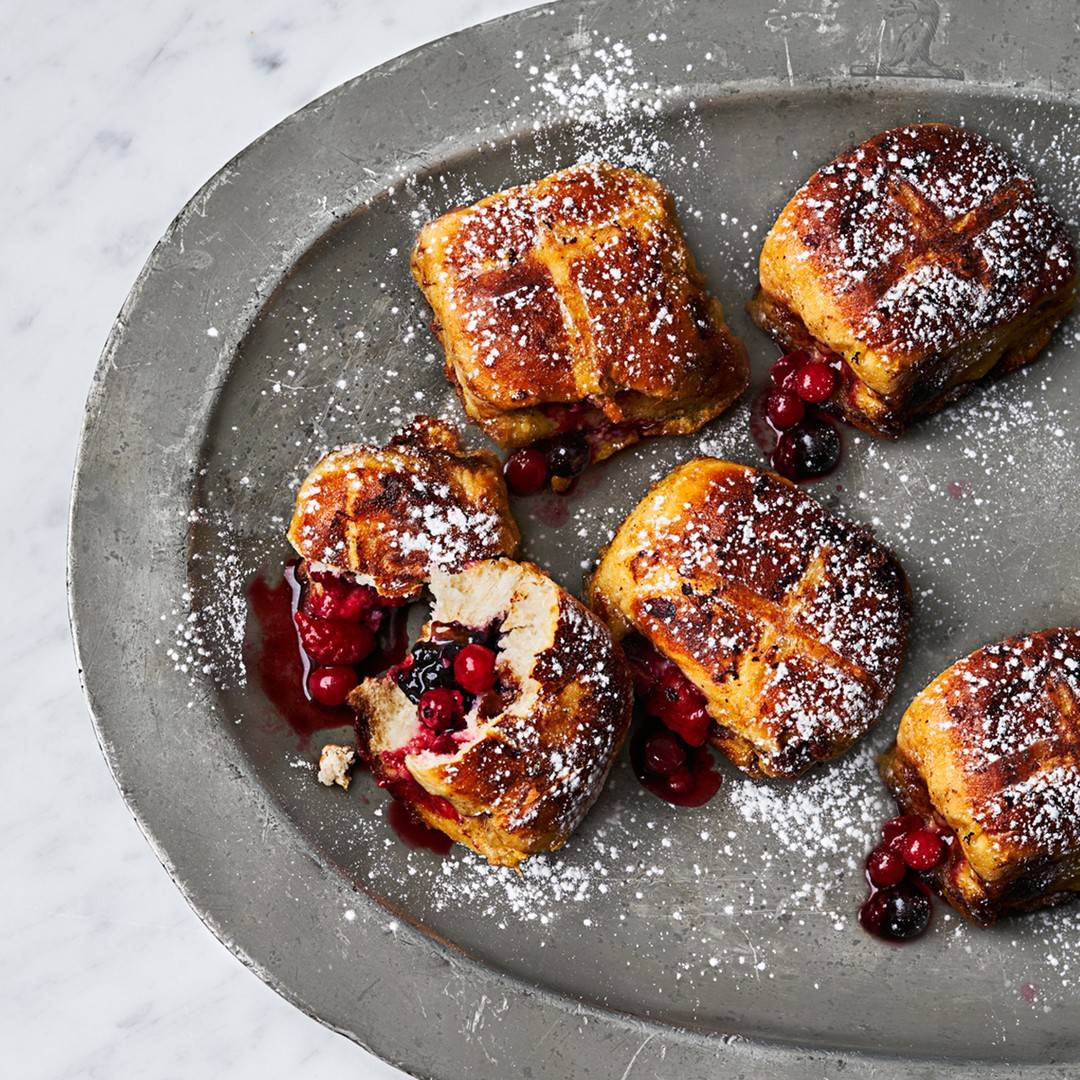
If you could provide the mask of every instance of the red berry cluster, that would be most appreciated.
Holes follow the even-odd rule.
[[[784,355],[773,364],[770,373],[772,387],[765,399],[765,417],[778,436],[771,458],[772,467],[789,479],[797,480],[824,475],[835,467],[840,457],[840,438],[836,428],[815,406],[825,403],[832,397],[837,385],[837,373],[829,364],[804,351],[796,351]]]
[[[429,746],[435,753],[453,753],[457,747],[452,737],[452,733],[465,727],[465,705],[464,696],[459,689],[435,688],[425,692],[418,703],[418,717],[422,725],[431,736]]]
[[[470,697],[483,694],[493,689],[496,683],[496,655],[493,649],[474,641],[463,644],[455,639],[441,642],[429,641],[419,643],[393,675],[405,695],[417,703],[418,717],[423,729],[422,736],[427,748],[439,754],[454,753],[458,745],[453,735],[465,727]]]
[[[359,681],[356,667],[372,653],[384,614],[377,592],[368,586],[358,585],[342,576],[326,571],[310,571],[300,606],[294,617],[302,648],[308,659],[311,669],[307,679],[307,692],[314,701],[329,707],[342,706]]]
[[[504,465],[504,476],[509,489],[514,495],[525,496],[535,494],[545,489],[552,478],[573,482],[588,466],[592,458],[592,450],[587,440],[579,434],[570,433],[515,450],[508,458]]]
[[[860,909],[860,922],[866,930],[888,940],[906,940],[922,934],[929,924],[931,910],[930,891],[918,875],[933,870],[942,864],[947,852],[947,843],[940,834],[927,827],[923,819],[915,815],[904,815],[889,820],[882,828],[882,843],[869,854],[866,861],[866,876],[872,892]]]
[[[683,798],[694,789],[696,782],[693,766],[696,758],[696,750],[705,744],[712,723],[703,696],[672,662],[643,643],[628,649],[637,698],[647,715],[657,723],[642,743],[640,764],[649,779],[660,784],[666,794]]]
[[[650,735],[645,741],[642,756],[643,766],[647,772],[662,780],[667,791],[676,796],[686,795],[693,789],[694,779],[692,771],[688,766],[689,761],[687,744],[671,731],[661,729]]]

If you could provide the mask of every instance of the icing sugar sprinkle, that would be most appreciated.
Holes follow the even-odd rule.
[[[404,847],[387,826],[385,796],[361,773],[346,793],[314,784],[318,745],[298,754],[251,694],[229,716],[241,738],[281,747],[281,769],[270,780],[288,791],[301,823],[357,883],[449,937],[469,938],[496,963],[516,963],[514,929],[529,926],[529,964],[557,982],[572,957],[600,939],[631,968],[644,998],[679,1001],[688,1014],[708,1013],[707,987],[724,981],[746,995],[823,988],[839,941],[852,949],[864,856],[891,807],[873,765],[910,697],[945,665],[978,645],[970,627],[1037,619],[1046,607],[1024,602],[1011,580],[1063,580],[1061,552],[1075,551],[1075,524],[1049,513],[1032,537],[1031,506],[1062,506],[1076,491],[1077,423],[1064,355],[1080,345],[1080,326],[1065,326],[1043,360],[926,421],[895,446],[850,433],[840,492],[830,483],[812,488],[815,498],[868,525],[899,557],[911,577],[917,611],[913,653],[882,723],[846,757],[789,786],[753,783],[728,768],[719,795],[696,813],[672,809],[639,787],[623,760],[594,809],[563,851],[525,862],[520,874],[494,868],[457,847],[444,859]],[[197,508],[188,522],[191,583],[161,614],[160,646],[194,690],[242,686],[247,581],[281,567],[287,517],[305,465],[345,440],[378,443],[418,411],[461,424],[461,415],[426,327],[429,317],[408,277],[407,254],[419,227],[441,212],[581,160],[606,160],[650,172],[672,189],[689,242],[724,301],[733,326],[760,360],[767,349],[739,312],[755,281],[761,231],[814,166],[821,148],[809,133],[792,131],[792,175],[771,178],[768,212],[735,191],[705,196],[712,171],[746,167],[704,120],[691,87],[723,77],[722,66],[703,44],[691,86],[661,88],[648,69],[649,43],[599,38],[585,29],[570,60],[521,51],[513,61],[525,79],[511,110],[529,120],[508,131],[476,131],[477,154],[441,172],[402,162],[400,177],[328,240],[318,257],[333,269],[331,287],[302,265],[265,314],[244,362],[258,369],[246,386],[227,386],[215,438],[198,470]],[[591,469],[574,498],[515,505],[526,527],[526,555],[568,572],[586,568],[648,485],[697,452],[760,465],[743,404],[687,440],[653,440],[621,455],[617,469]],[[940,950],[940,971],[1013,971],[1020,954],[1033,990],[1015,997],[1036,1013],[1072,1007],[1080,911],[1046,911],[985,935],[941,908],[926,948]],[[1007,146],[1034,172],[1072,226],[1080,225],[1080,113],[1048,132],[1018,106],[1015,117],[958,116]],[[237,435],[239,424],[258,425],[274,448],[249,461]],[[871,271],[853,247],[850,272]],[[1067,596],[1059,604],[1064,616],[1080,614]],[[948,193],[929,192],[945,209]]]

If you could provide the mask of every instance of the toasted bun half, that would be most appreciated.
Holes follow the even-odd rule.
[[[514,554],[521,535],[510,512],[499,462],[490,452],[465,450],[455,429],[440,420],[419,416],[384,447],[352,444],[334,450],[319,461],[301,485],[287,537],[299,555],[315,567],[350,572],[359,583],[373,586],[384,599],[406,600],[418,597],[435,571],[459,571],[474,560]]]
[[[451,753],[438,753],[428,747],[415,703],[400,689],[394,671],[362,683],[349,698],[358,716],[361,747],[381,784],[410,804],[425,822],[498,865],[515,866],[530,854],[561,848],[595,801],[626,735],[632,708],[631,680],[620,650],[605,626],[577,600],[531,564],[496,559],[479,562],[457,574],[435,573],[430,584],[434,601],[431,620],[420,636],[429,641],[433,627],[448,625],[487,632],[496,650],[496,687],[473,700]]]

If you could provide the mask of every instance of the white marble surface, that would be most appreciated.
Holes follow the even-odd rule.
[[[24,1080],[41,1077],[392,1077],[402,1076],[286,1004],[226,952],[187,907],[133,824],[98,751],[77,684],[65,613],[64,566],[69,485],[86,390],[111,322],[151,247],[189,196],[236,151],[304,103],[358,72],[443,33],[528,5],[514,0],[415,0],[411,5],[339,0],[292,2],[80,0],[78,4],[0,2],[0,253],[0,324],[5,390],[0,396],[0,460],[4,461],[2,535],[9,562],[28,552],[6,582],[7,616],[0,624],[3,754],[0,758],[0,810],[4,844],[0,913],[0,1074]]]

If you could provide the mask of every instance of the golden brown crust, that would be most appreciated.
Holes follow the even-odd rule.
[[[679,227],[670,197],[655,180],[633,170],[589,162],[529,184],[498,193],[430,222],[420,233],[412,257],[413,273],[435,314],[433,326],[445,349],[447,374],[457,388],[467,413],[504,447],[519,446],[553,434],[559,426],[545,405],[591,402],[613,430],[594,433],[597,459],[647,434],[686,433],[720,414],[743,392],[750,378],[745,350],[726,325],[719,302],[709,296]]]
[[[784,208],[762,246],[759,293],[750,307],[756,321],[785,345],[813,346],[842,357],[851,372],[835,404],[855,423],[874,434],[896,435],[916,417],[941,409],[991,372],[1001,374],[1034,360],[1074,303],[1076,286],[1075,252],[1070,235],[1057,214],[1037,193],[1032,179],[1000,148],[974,132],[944,124],[922,124],[886,131],[847,151],[813,175]]]
[[[533,566],[502,559],[477,564],[459,575],[435,575],[433,621],[480,627],[499,622],[498,684],[500,707],[470,716],[467,738],[455,755],[436,755],[417,748],[401,753],[417,733],[416,708],[401,691],[391,675],[367,680],[349,698],[358,716],[361,745],[379,778],[414,806],[425,821],[496,864],[514,866],[530,854],[561,848],[596,799],[629,728],[633,691],[623,655],[605,626],[578,601]]]
[[[875,722],[891,692],[905,652],[911,602],[905,575],[895,558],[862,529],[834,517],[800,489],[773,474],[714,459],[698,459],[681,466],[656,485],[622,525],[587,586],[587,600],[620,639],[633,629],[676,664],[704,695],[714,723],[713,742],[750,776],[792,778],[816,762],[840,755]]]
[[[933,813],[955,836],[955,856],[937,883],[944,897],[960,911],[981,922],[990,922],[1005,911],[1034,909],[1064,900],[1080,889],[1080,630],[1059,628],[1008,640],[982,648],[947,669],[916,697],[902,719],[894,748],[882,759],[882,775],[903,809],[926,815]]]
[[[287,537],[300,556],[312,562],[353,573],[388,599],[414,599],[426,585],[433,570],[461,570],[473,560],[514,554],[521,536],[510,511],[499,461],[490,452],[465,450],[456,431],[444,422],[420,415],[383,448],[354,444],[333,450],[316,464],[300,487]]]

